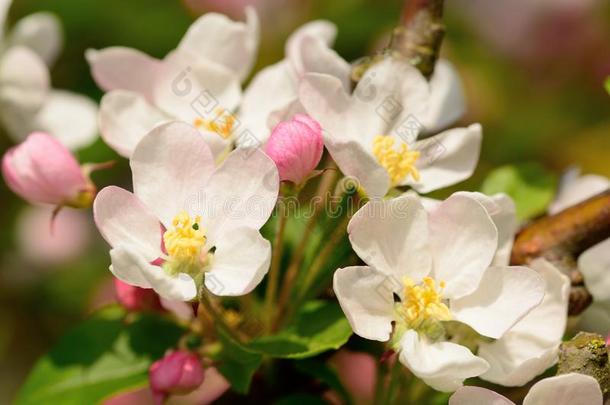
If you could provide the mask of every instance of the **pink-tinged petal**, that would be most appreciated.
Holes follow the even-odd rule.
[[[23,143],[12,148],[5,153],[2,162],[2,172],[8,186],[19,196],[32,203],[46,203],[56,205],[61,205],[76,201],[81,191],[85,191],[88,187],[88,183],[78,163],[72,154],[58,141],[50,135],[43,133],[32,133]]]
[[[230,384],[216,368],[212,367],[207,367],[204,372],[204,381],[199,387],[189,394],[183,395],[178,395],[174,394],[167,399],[167,405],[194,405],[192,404],[205,405],[210,404],[220,397],[230,388]]]
[[[8,36],[7,41],[7,48],[17,46],[25,46],[37,53],[46,63],[49,67],[53,65],[62,47],[63,38],[63,34],[60,20],[56,15],[48,12],[37,12],[22,18],[15,24]]]
[[[422,123],[424,125],[426,132],[433,133],[449,126],[461,118],[465,111],[466,107],[462,84],[458,74],[453,65],[444,59],[439,59],[435,67],[434,72],[430,80],[430,97],[428,109],[426,116]]]
[[[266,145],[265,150],[267,154],[277,165],[281,181],[290,181],[296,184],[301,184],[312,172],[318,164],[322,156],[323,148],[322,130],[318,123],[305,115],[297,115],[290,121],[286,121],[281,123],[275,127]]]
[[[0,60],[0,81],[2,85],[0,89],[0,100],[3,104],[8,103],[17,106],[20,110],[32,113],[36,111],[42,104],[49,90],[50,82],[49,72],[47,67],[42,59],[38,55],[28,48],[21,46],[17,46],[9,49],[3,54]],[[15,134],[15,138],[19,140],[23,138],[27,134]]]
[[[205,285],[211,293],[220,296],[240,296],[250,293],[262,280],[268,271],[271,259],[271,249],[270,242],[261,236],[260,231],[249,228],[236,228],[230,237],[220,239],[216,244],[216,248],[211,266],[205,274]]]
[[[253,8],[249,7],[245,9],[246,17],[246,22],[236,22],[231,20],[224,15],[215,13],[208,13],[202,16],[190,26],[178,47],[181,51],[190,53],[194,58],[206,61],[213,61],[220,64],[234,73],[241,82],[247,77],[254,63],[259,41],[259,21],[256,12]]]
[[[523,405],[537,405],[542,404],[565,405],[581,404],[594,405],[602,405],[603,401],[603,395],[598,382],[595,378],[587,375],[575,373],[570,373],[544,379],[533,385],[526,397],[524,398]]]
[[[113,247],[121,246],[128,247],[142,255],[145,259],[151,262],[161,256],[161,240],[160,223],[156,216],[132,193],[115,186],[108,186],[99,192],[94,202],[93,209],[94,218],[97,226],[104,239]]]
[[[130,311],[136,312],[139,311],[160,311],[164,308],[161,305],[159,296],[151,289],[146,289],[130,285],[115,278],[114,281],[115,291],[116,297],[121,306]]]
[[[354,267],[340,268],[335,272],[333,280],[333,289],[342,308],[354,332],[365,339],[375,340],[384,342],[389,340],[392,331],[393,311],[394,304],[393,299],[393,293],[397,291],[396,282],[393,278],[388,276],[369,267]]]
[[[123,405],[146,404],[153,404],[153,397],[152,393],[148,387],[146,387],[117,394],[103,401],[103,405]]]
[[[471,386],[465,386],[458,389],[449,399],[448,405],[515,405],[514,403],[505,397],[490,390],[489,389]]]
[[[85,55],[91,69],[92,76],[100,88],[105,91],[117,90],[119,89],[132,91],[141,95],[151,102],[153,100],[151,89],[154,82],[161,68],[161,61],[151,57],[137,50],[124,47],[111,47],[100,50],[88,50]]]
[[[139,141],[149,132],[158,125],[168,121],[168,117],[138,94],[133,92],[122,90],[114,90],[104,95],[100,103],[99,120],[100,131],[103,139],[109,146],[122,156],[129,158]]]
[[[177,50],[167,55],[163,61],[162,67],[154,84],[154,104],[165,113],[188,123],[193,123],[197,120],[213,120],[217,115],[219,110],[232,111],[238,106],[242,96],[240,83],[237,75],[226,67],[213,60],[207,61],[194,60],[189,53]]]
[[[204,191],[195,204],[201,212],[202,220],[210,246],[214,246],[221,238],[231,238],[238,228],[245,227],[258,230],[267,222],[275,206],[278,197],[279,185],[279,175],[274,162],[260,149],[252,149],[238,148],[229,155],[220,167],[218,167],[205,186]]]
[[[239,118],[244,128],[250,131],[262,143],[266,142],[272,130],[268,125],[271,114],[277,111],[283,110],[297,99],[297,78],[287,61],[283,60],[275,64],[265,67],[256,74],[246,89],[243,96],[239,111]],[[237,141],[239,146],[240,139],[238,137]],[[273,93],[273,97],[268,96]]]
[[[149,370],[149,380],[151,389],[153,393],[168,394],[175,393],[182,394],[190,392],[200,386],[204,380],[204,371],[199,356],[194,353],[182,351],[174,351],[169,353],[163,358],[153,363]]]
[[[501,337],[522,318],[534,308],[540,304],[545,294],[545,281],[537,272],[525,267],[511,266],[513,267],[490,267],[485,273],[477,290],[470,295],[450,301],[450,309],[456,320],[467,324],[482,335],[497,339]]]
[[[110,252],[112,263],[110,270],[117,278],[126,283],[143,288],[152,288],[162,297],[171,300],[186,301],[190,301],[197,296],[197,289],[194,280],[187,274],[181,273],[176,276],[169,276],[161,267],[152,265],[148,262],[139,254],[124,247],[120,246],[112,249]]]
[[[400,343],[401,348],[399,358],[400,362],[410,369],[414,374],[436,390],[446,392],[454,391],[463,385],[465,379],[478,376],[488,370],[489,364],[481,358],[476,356],[466,347],[453,343],[444,341],[436,342],[431,342],[424,336],[420,336],[415,330],[408,330],[404,335]]]
[[[132,171],[134,192],[143,203],[152,210],[165,226],[169,227],[173,218],[183,210],[191,214],[206,214],[198,204],[198,200],[214,170],[214,158],[208,146],[197,130],[188,124],[177,122],[172,122],[155,127],[136,147],[130,162]]]
[[[423,194],[452,185],[467,179],[472,175],[478,163],[482,138],[482,129],[479,123],[465,128],[455,128],[447,130],[435,136],[416,142],[414,146],[414,150],[419,150],[421,154],[417,164],[419,170],[420,178],[417,182],[408,177],[404,180],[403,185],[411,185],[414,189]]]
[[[409,195],[389,200],[372,200],[362,207],[351,219],[348,226],[348,232],[350,241],[354,250],[365,263],[401,283],[403,277],[408,277],[416,281],[420,281],[424,277],[429,274],[432,268],[432,256],[429,248],[428,233],[428,217],[418,197]]]
[[[15,234],[18,251],[29,261],[47,268],[51,265],[67,263],[80,257],[85,254],[93,239],[93,228],[90,215],[83,211],[66,207],[61,210],[53,220],[52,230],[50,224],[54,207],[45,205],[46,206],[27,206],[19,214],[17,218]]]
[[[433,253],[434,263],[434,278],[438,281],[446,281],[446,287],[443,294],[446,298],[458,298],[471,294],[479,287],[481,279],[494,258],[498,243],[498,231],[492,220],[482,204],[474,198],[461,194],[454,194],[446,200],[434,211],[429,215],[430,233],[430,245]]]

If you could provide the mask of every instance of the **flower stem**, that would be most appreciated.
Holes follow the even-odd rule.
[[[273,246],[271,265],[268,277],[268,283],[265,298],[265,314],[268,331],[272,328],[273,319],[275,318],[273,308],[279,281],[283,242],[286,224],[288,215],[287,214],[284,201],[280,198],[278,206],[279,214],[278,222],[275,236]],[[284,193],[280,193],[280,197],[282,197]]]
[[[327,195],[331,190],[337,179],[339,172],[333,168],[325,172],[318,186],[314,199],[313,212],[307,223],[299,243],[291,256],[290,264],[284,278],[278,302],[278,307],[280,311],[285,307],[297,277],[297,274],[304,256],[305,249],[320,216],[322,209],[325,205],[327,200]],[[283,312],[279,312],[273,324],[273,330],[277,329]]]
[[[209,298],[206,291],[202,291],[200,295],[200,302],[205,310],[207,316],[211,317],[216,328],[220,329],[224,332],[230,336],[237,342],[241,344],[244,342],[245,337],[240,332],[235,330],[227,324],[222,313],[213,302]]]

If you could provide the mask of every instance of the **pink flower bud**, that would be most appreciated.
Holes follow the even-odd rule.
[[[7,151],[2,160],[2,173],[7,184],[12,191],[30,203],[44,203],[56,205],[65,205],[77,208],[88,207],[92,203],[95,192],[95,187],[87,177],[70,151],[52,136],[45,133],[35,132],[28,136],[25,141]]]
[[[194,390],[203,383],[204,375],[203,367],[198,356],[193,353],[182,351],[174,351],[169,353],[163,358],[153,363],[149,370],[149,379],[152,392],[158,402],[162,402],[165,397],[170,394],[185,394]]]
[[[322,129],[318,122],[305,115],[297,114],[292,120],[279,123],[273,130],[271,135],[266,145],[266,153],[277,165],[281,181],[290,181],[296,184],[301,184],[312,172],[318,164],[322,156],[323,148]]]
[[[114,283],[116,296],[120,304],[129,311],[137,312],[138,311],[162,311],[163,309],[160,301],[160,297],[151,289],[146,289],[130,285],[121,281],[121,280],[115,278]]]

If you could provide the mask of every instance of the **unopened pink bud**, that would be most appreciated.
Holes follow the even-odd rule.
[[[296,114],[292,120],[281,122],[274,128],[266,146],[265,152],[277,165],[281,181],[290,181],[296,184],[301,184],[312,172],[318,164],[322,156],[323,150],[323,146],[322,129],[318,122],[306,115]]]
[[[199,357],[194,353],[183,351],[174,351],[169,353],[163,358],[153,363],[149,370],[149,378],[151,389],[157,401],[161,400],[170,394],[185,394],[191,392],[203,383],[204,375],[204,371]]]
[[[2,160],[2,173],[7,184],[12,191],[30,203],[43,203],[55,205],[65,205],[77,208],[87,207],[92,203],[95,192],[95,186],[87,179],[77,161],[68,149],[52,136],[45,133],[37,132],[29,135],[25,141],[7,151]]]
[[[146,289],[130,285],[115,278],[114,283],[116,296],[120,304],[129,311],[137,312],[140,311],[162,311],[163,309],[160,301],[160,297],[151,289]]]

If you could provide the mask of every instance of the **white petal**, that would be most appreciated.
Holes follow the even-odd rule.
[[[214,169],[214,159],[208,146],[194,127],[180,122],[173,122],[158,126],[145,136],[135,149],[130,164],[132,171],[134,192],[143,203],[150,208],[166,227],[170,225],[173,218],[182,211],[192,214],[201,213],[197,204],[197,200]]]
[[[498,233],[494,224],[484,207],[475,199],[466,195],[454,194],[442,203],[435,211],[430,214],[429,222],[430,226],[430,244],[433,252],[434,268],[434,277],[439,281],[446,281],[444,296],[448,298],[457,298],[465,296],[475,291],[479,285],[484,273],[492,262],[498,243]]]
[[[39,12],[29,15],[19,20],[11,31],[7,41],[10,46],[25,46],[31,49],[35,52],[50,66],[54,63],[62,47],[63,39],[63,35],[60,21],[54,14],[46,12]]]
[[[235,73],[220,64],[210,61],[199,61],[191,59],[188,53],[173,50],[163,61],[162,67],[154,84],[154,104],[167,114],[189,123],[193,123],[195,119],[200,118],[211,120],[220,108],[232,112],[241,100],[241,85]]]
[[[19,109],[33,113],[42,105],[49,89],[50,81],[48,69],[43,60],[35,53],[31,50],[25,47],[13,47],[5,52],[0,60],[0,100],[3,104],[7,103],[14,106]]]
[[[245,227],[235,229],[230,236],[217,240],[212,266],[209,271],[205,273],[205,285],[213,294],[221,296],[241,296],[249,293],[259,284],[269,269],[271,257],[271,246],[269,241],[263,238],[259,231]]]
[[[403,196],[390,200],[371,200],[357,212],[350,221],[348,227],[349,238],[354,250],[366,264],[387,275],[395,278],[399,282],[406,276],[418,282],[431,271],[432,259],[428,244],[428,221],[427,214],[417,197],[407,196]]]
[[[408,330],[402,338],[400,344],[401,348],[399,356],[400,362],[410,369],[414,374],[436,390],[446,392],[453,391],[462,386],[465,379],[477,376],[485,372],[489,367],[486,361],[474,355],[466,347],[450,342],[443,342],[431,343],[425,337],[421,337],[413,330]]]
[[[161,229],[160,222],[140,200],[132,193],[115,186],[108,186],[100,191],[96,197],[93,207],[94,219],[101,234],[112,247],[123,246],[141,255],[148,261],[153,261],[161,256]]]
[[[153,101],[152,86],[161,68],[161,61],[151,57],[137,50],[124,47],[110,47],[100,50],[87,50],[85,55],[91,69],[91,73],[98,86],[103,90],[108,91],[121,89],[135,92],[145,97],[148,101]]]
[[[603,301],[610,300],[610,238],[590,248],[580,255],[578,259],[578,267],[583,275],[587,288],[592,295],[595,301]]]
[[[129,284],[144,288],[151,288],[162,297],[170,300],[185,301],[189,301],[193,299],[197,296],[197,290],[194,280],[186,274],[181,273],[174,277],[170,276],[160,267],[149,264],[143,257],[119,245],[110,251],[112,262],[110,269],[113,274],[119,279]]]
[[[567,182],[561,186],[559,193],[555,200],[551,205],[548,210],[551,215],[555,214],[569,207],[577,204],[606,190],[610,188],[610,179],[597,175],[584,175]]]
[[[33,126],[33,130],[41,130],[52,134],[56,137],[68,148],[74,150],[88,146],[97,139],[97,105],[89,98],[78,94],[60,90],[53,90],[49,94],[41,108],[35,116]]]
[[[0,0],[0,32],[4,33],[6,30],[6,23],[8,11],[12,3],[12,0]]]
[[[392,330],[393,312],[393,294],[396,290],[395,280],[371,268],[370,267],[354,267],[340,268],[335,272],[333,280],[333,288],[339,302],[354,332],[363,338],[380,341],[388,341]]]
[[[548,404],[559,405],[587,404],[588,405],[602,405],[603,401],[603,396],[599,385],[596,379],[590,376],[576,373],[570,373],[544,379],[533,385],[524,400],[523,405],[544,405]]]
[[[341,171],[344,175],[352,177],[371,199],[384,197],[387,193],[390,187],[390,179],[386,170],[381,166],[377,162],[370,154],[363,149],[360,143],[353,141],[339,141],[331,137],[326,131],[323,133],[326,147]]]
[[[440,59],[437,63],[433,74],[430,80],[430,94],[429,109],[423,124],[427,132],[433,133],[449,126],[459,119],[464,113],[466,108],[462,85],[458,74],[452,64],[444,59]]]
[[[456,320],[463,322],[469,325],[480,334],[496,339],[500,338],[505,333],[530,311],[542,302],[545,292],[545,281],[538,273],[528,268],[515,266],[511,267],[490,267],[485,273],[477,290],[470,295],[451,301],[450,308]]]
[[[530,263],[530,267],[538,272],[546,280],[546,293],[542,303],[522,319],[500,339],[492,343],[482,343],[479,348],[478,355],[486,359],[492,368],[480,377],[484,379],[499,384],[509,386],[521,386],[543,372],[557,361],[557,351],[565,330],[567,319],[567,310],[570,287],[569,279],[553,266],[543,259],[538,259]]]
[[[482,137],[482,130],[480,124],[473,124],[466,128],[458,128],[447,130],[433,137],[419,141],[415,144],[414,149],[420,151],[421,155],[417,163],[421,177],[419,182],[415,182],[408,176],[403,183],[408,184],[420,193],[426,193],[452,185],[467,179],[472,175],[478,162]]]
[[[124,90],[114,90],[105,94],[100,102],[99,123],[101,135],[105,142],[122,156],[129,158],[139,141],[156,126],[168,120],[167,116],[147,102],[145,98],[137,93]]]
[[[505,266],[509,264],[513,244],[515,235],[518,229],[518,225],[516,215],[516,208],[512,199],[507,195],[502,193],[491,196],[487,196],[481,193],[475,192],[459,192],[455,194],[464,194],[476,199],[481,203],[495,224],[498,231],[498,249],[494,259],[493,264],[499,266]]]
[[[274,162],[259,149],[250,150],[239,148],[232,152],[210,178],[201,199],[197,201],[197,205],[201,212],[209,243],[213,245],[222,238],[229,238],[236,229],[243,227],[259,229],[267,222],[276,204],[279,187],[279,176]]]
[[[181,51],[187,51],[197,58],[218,63],[235,73],[241,82],[247,77],[253,65],[258,47],[259,37],[259,22],[258,17],[254,9],[249,7],[246,11],[246,23],[233,21],[224,15],[215,13],[208,13],[202,16],[192,24],[178,46]]]
[[[286,43],[285,53],[290,58],[298,58],[298,42],[304,37],[308,36],[320,39],[325,44],[328,46],[332,45],[337,35],[337,29],[336,25],[329,21],[325,20],[316,20],[307,23],[301,26],[291,34]]]
[[[270,134],[270,128],[268,124],[269,115],[275,111],[282,109],[289,105],[297,99],[297,79],[286,61],[282,61],[267,67],[256,74],[245,91],[239,112],[239,118],[242,123],[242,127],[252,132],[259,140],[262,143],[266,142]]]
[[[470,386],[463,386],[456,391],[449,399],[448,405],[515,405],[514,403],[505,397],[495,392],[485,388]]]

